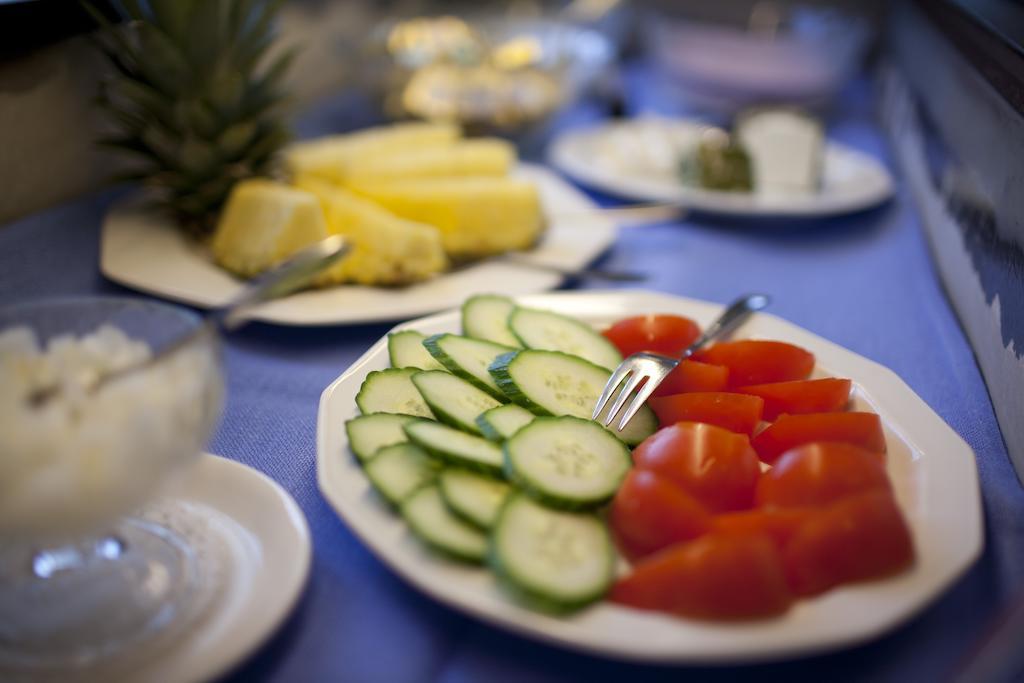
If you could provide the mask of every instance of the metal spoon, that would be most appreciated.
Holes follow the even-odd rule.
[[[284,262],[250,282],[242,292],[223,306],[210,312],[199,326],[165,346],[144,362],[124,368],[96,379],[86,387],[86,392],[94,392],[104,385],[131,373],[151,367],[205,334],[215,334],[218,328],[231,332],[249,321],[247,314],[251,308],[265,302],[285,296],[307,286],[314,276],[346,255],[351,247],[341,236],[335,235],[302,249]],[[29,396],[29,403],[34,407],[40,407],[60,394],[60,384],[37,390]]]

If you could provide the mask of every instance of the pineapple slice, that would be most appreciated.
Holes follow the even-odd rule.
[[[345,178],[346,184],[358,185],[376,182],[443,176],[506,176],[517,155],[514,146],[504,140],[490,138],[457,141],[453,144],[433,145],[378,155],[359,155],[348,162]]]
[[[290,145],[283,153],[284,163],[293,176],[317,176],[334,183],[340,184],[344,182],[350,160],[361,158],[370,158],[427,146],[436,146],[452,144],[460,137],[458,126],[448,124],[415,122],[370,128],[352,133],[329,136]]]
[[[244,277],[251,277],[278,263],[300,249],[327,237],[328,233],[324,213],[314,195],[278,182],[264,179],[241,180],[234,186],[218,222],[211,246],[215,261],[227,269]]]
[[[440,230],[445,251],[455,259],[471,259],[531,246],[539,236],[544,225],[538,193],[533,184],[518,179],[486,177],[449,177],[406,180],[384,183],[369,183],[352,187],[355,191],[402,217],[435,226]]]
[[[347,257],[333,266],[321,276],[318,284],[334,284],[349,282],[371,285],[397,285],[423,280],[444,270],[448,266],[439,231],[432,226],[401,219],[382,208],[318,177],[306,175],[297,177],[298,186],[315,194],[323,207],[331,234],[342,234],[351,242],[353,249]]]

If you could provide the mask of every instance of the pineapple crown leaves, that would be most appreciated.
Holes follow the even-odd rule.
[[[200,234],[209,231],[234,182],[242,178],[271,173],[276,152],[290,139],[279,117],[286,100],[282,92],[283,79],[296,53],[291,49],[270,54],[275,38],[273,21],[284,0],[116,0],[111,4],[126,24],[116,25],[86,1],[85,6],[102,28],[95,41],[114,69],[101,85],[96,104],[110,117],[115,133],[99,140],[99,144],[134,157],[137,166],[115,179],[138,181],[160,190],[160,203],[190,230]]]

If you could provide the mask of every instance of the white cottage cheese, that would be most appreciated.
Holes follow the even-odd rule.
[[[146,501],[168,472],[199,452],[219,412],[222,388],[215,351],[209,344],[193,344],[151,367],[125,375],[90,391],[96,380],[115,371],[146,361],[152,354],[147,345],[110,326],[105,326],[79,338],[68,336],[52,338],[44,349],[29,328],[15,328],[0,332],[0,539],[18,540],[69,539],[96,532]],[[58,386],[60,393],[40,406],[33,406],[28,398],[37,390]]]

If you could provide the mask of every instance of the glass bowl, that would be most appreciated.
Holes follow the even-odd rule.
[[[471,133],[517,134],[541,125],[590,86],[616,56],[612,42],[597,30],[549,18],[523,18],[484,16],[471,20],[448,16],[425,16],[386,23],[371,35],[365,48],[367,69],[366,84],[379,95],[386,113],[395,118],[409,117],[458,123]]]
[[[22,304],[0,310],[0,658],[0,677],[71,676],[186,623],[198,604],[196,597],[208,580],[188,538],[166,512],[146,516],[145,509],[163,487],[199,455],[219,417],[224,392],[218,341],[195,313],[170,305],[132,298],[69,298]],[[192,339],[172,354],[97,386],[93,380],[118,368],[143,363],[149,348],[154,352],[193,332]],[[32,402],[38,388],[59,387],[46,402]]]
[[[714,114],[731,115],[747,107],[770,104],[788,104],[814,108],[825,107],[860,66],[873,37],[871,25],[865,17],[835,8],[762,2],[754,2],[743,21],[722,22],[705,20],[716,13],[709,7],[700,6],[704,19],[689,16],[685,11],[652,11],[643,23],[644,42],[653,59],[659,87],[667,91],[660,95],[666,99],[677,98],[676,109]],[[740,5],[732,10],[742,15]]]

